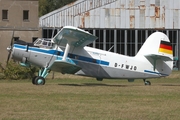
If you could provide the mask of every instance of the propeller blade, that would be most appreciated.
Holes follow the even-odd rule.
[[[10,45],[12,47],[14,40],[14,30],[13,28],[13,32]]]
[[[12,51],[14,40],[14,30],[13,28],[12,39],[11,37],[10,47],[8,48],[7,49],[9,53],[7,58],[7,62],[6,60],[7,66],[10,59]]]
[[[7,66],[11,55],[11,51],[10,50],[7,58]]]

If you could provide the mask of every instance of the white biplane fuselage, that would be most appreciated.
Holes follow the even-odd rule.
[[[56,71],[65,74],[73,74],[85,76],[94,77],[98,79],[96,80],[101,80],[105,78],[111,79],[124,78],[128,79],[130,81],[134,81],[134,79],[144,79],[151,78],[162,77],[167,76],[171,73],[173,65],[173,61],[172,48],[169,40],[165,34],[158,32],[151,35],[146,41],[136,56],[132,57],[119,54],[85,46],[98,38],[89,33],[77,28],[67,26],[62,29],[51,41],[46,41],[43,39],[38,39],[35,41],[33,46],[17,44],[14,44],[12,51],[12,55],[15,60],[21,61],[21,65],[27,66],[30,64],[32,64],[42,68],[37,76],[32,80],[33,84],[39,85],[45,83],[45,79],[48,74],[48,70]],[[150,84],[150,82],[147,83]]]

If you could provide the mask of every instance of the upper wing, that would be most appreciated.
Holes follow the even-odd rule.
[[[57,35],[53,38],[53,42],[59,45],[66,45],[67,41],[68,43],[68,44],[72,46],[79,47],[79,46],[83,47],[91,43],[98,38],[95,36],[94,36],[88,32],[78,28],[70,26],[66,26],[62,28],[61,31],[59,31]]]

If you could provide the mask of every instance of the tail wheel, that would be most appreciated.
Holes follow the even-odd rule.
[[[149,81],[145,81],[145,85],[151,85],[151,82]]]
[[[44,85],[45,83],[45,78],[38,76],[33,80],[32,79],[32,83],[34,80],[34,84],[37,85]]]

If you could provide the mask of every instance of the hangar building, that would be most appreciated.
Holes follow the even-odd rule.
[[[156,31],[161,31],[168,35],[171,42],[173,46],[173,54],[177,59],[180,55],[180,48],[179,44],[180,32],[180,0],[78,0],[75,2],[67,5],[43,16],[39,20],[39,25],[42,29],[42,36],[46,38],[50,38],[53,36],[52,33],[57,33],[59,29],[63,26],[69,25],[81,28],[88,31],[94,35],[98,36],[98,40],[95,41],[91,44],[89,46],[105,50],[110,50],[113,52],[131,56],[134,56],[138,51],[148,36],[152,33]],[[180,68],[179,64],[175,63],[175,67]]]

